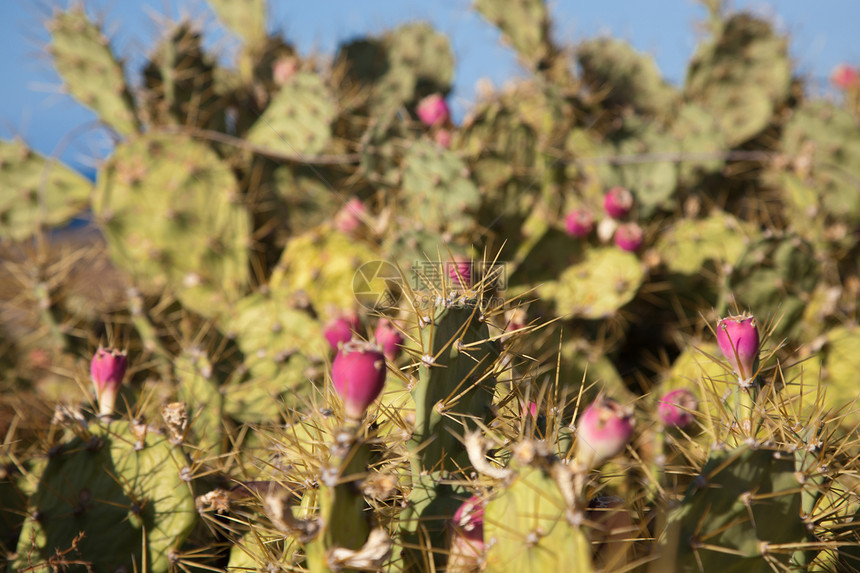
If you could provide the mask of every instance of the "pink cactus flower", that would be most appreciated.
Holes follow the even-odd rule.
[[[644,241],[644,233],[641,227],[636,223],[631,222],[619,225],[614,234],[614,241],[617,247],[628,252],[634,252],[641,248]]]
[[[381,318],[378,323],[374,336],[377,344],[383,349],[383,352],[388,360],[394,361],[401,351],[401,347],[404,342],[404,338],[400,331],[386,318]]]
[[[431,127],[444,124],[449,120],[449,109],[445,100],[440,94],[436,93],[427,96],[419,102],[416,110],[419,118],[426,126]]]
[[[350,311],[334,318],[325,325],[323,332],[325,338],[333,350],[337,351],[341,345],[351,340],[354,332],[358,331],[360,324],[358,316],[354,312]]]
[[[449,149],[451,145],[452,136],[450,131],[444,128],[440,128],[435,132],[434,137],[434,141],[441,147],[445,149]]]
[[[273,65],[272,71],[273,79],[276,85],[281,86],[285,84],[295,73],[298,69],[298,62],[296,58],[291,56],[278,58]]]
[[[127,367],[127,357],[126,352],[110,348],[99,347],[91,361],[91,379],[95,389],[101,416],[109,416],[113,413],[117,396],[123,381]]]
[[[473,277],[472,274],[473,266],[471,261],[459,258],[447,265],[448,276],[455,285],[464,288],[472,286]]]
[[[629,190],[623,187],[617,186],[609,189],[606,193],[604,199],[604,209],[609,216],[615,219],[619,219],[624,217],[631,211],[633,204],[633,195]]]
[[[667,427],[671,427],[684,428],[690,425],[695,419],[694,413],[698,406],[698,401],[695,395],[689,390],[685,388],[680,388],[666,393],[659,401],[658,408],[658,415],[663,424]]]
[[[335,389],[343,401],[346,417],[353,420],[360,420],[367,409],[380,394],[384,386],[386,375],[385,357],[380,348],[373,344],[359,340],[353,339],[342,345],[332,364],[331,378]]]
[[[448,572],[459,572],[476,571],[480,567],[481,557],[485,549],[483,525],[484,513],[483,500],[477,496],[473,496],[460,506],[453,516],[450,525]]]
[[[744,314],[722,318],[717,325],[717,341],[721,351],[739,377],[739,382],[743,385],[749,385],[755,375],[757,366],[760,348],[760,339],[755,318],[751,315]]]
[[[632,437],[635,423],[631,409],[622,406],[613,400],[600,396],[584,410],[579,419],[576,431],[577,441],[576,460],[580,467],[589,469],[596,467],[605,461],[621,453]]]
[[[843,90],[847,90],[855,86],[860,85],[860,73],[857,68],[845,64],[841,64],[835,67],[830,78],[832,84],[837,87]]]
[[[577,208],[570,212],[565,219],[565,226],[567,234],[576,238],[582,238],[590,234],[594,226],[594,218],[590,210],[583,208]]]
[[[346,234],[350,234],[356,231],[362,223],[362,219],[366,216],[367,210],[364,204],[357,198],[353,197],[338,211],[334,218],[334,227],[339,231]]]

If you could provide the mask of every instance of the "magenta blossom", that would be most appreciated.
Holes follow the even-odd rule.
[[[331,378],[335,389],[343,401],[347,418],[355,420],[361,419],[367,409],[380,394],[383,388],[386,378],[385,356],[379,347],[370,343],[355,339],[342,345],[332,364]]]
[[[628,252],[634,252],[641,248],[644,241],[644,233],[642,229],[637,223],[632,222],[619,225],[615,232],[613,239],[617,247]]]
[[[481,557],[485,548],[483,523],[484,515],[483,500],[477,496],[472,496],[460,506],[453,516],[450,525],[450,541],[448,565],[448,571],[476,571],[480,566]]]
[[[367,211],[365,205],[357,198],[353,197],[337,212],[334,218],[334,227],[341,232],[348,234],[355,232],[360,226],[363,218]]]
[[[662,397],[659,401],[658,408],[658,415],[661,421],[666,427],[673,427],[684,428],[690,425],[695,419],[694,413],[698,406],[698,401],[695,395],[689,390],[685,388],[680,388],[669,392]]]
[[[565,228],[568,235],[577,238],[582,238],[587,236],[592,230],[594,226],[594,218],[590,210],[583,208],[576,208],[567,215],[565,219]]]
[[[606,193],[604,199],[604,209],[609,216],[615,219],[619,219],[624,217],[631,211],[633,204],[633,195],[629,190],[623,187],[617,186],[609,189]]]
[[[579,419],[576,431],[577,439],[577,461],[580,466],[586,468],[593,468],[622,452],[632,436],[635,424],[632,410],[624,407],[610,399],[600,396],[584,410]]]
[[[400,331],[386,318],[381,318],[378,323],[374,336],[377,344],[382,348],[385,355],[390,361],[394,361],[400,353],[402,344],[404,343],[404,338]]]
[[[117,396],[123,381],[127,367],[127,357],[126,352],[110,348],[99,347],[91,361],[91,379],[95,389],[101,416],[110,416],[113,412]]]
[[[445,100],[440,94],[436,93],[427,96],[419,102],[416,110],[420,120],[427,126],[430,127],[441,125],[447,122],[449,117],[449,109]]]
[[[347,312],[333,319],[326,324],[323,331],[324,336],[332,349],[336,351],[343,344],[352,339],[354,333],[359,329],[360,325],[358,317],[354,312]]]
[[[837,87],[843,90],[849,89],[860,84],[860,73],[857,68],[845,64],[841,64],[835,67],[830,78],[832,84]]]
[[[754,376],[757,366],[760,347],[760,340],[755,317],[745,314],[723,318],[717,324],[717,341],[723,355],[728,361],[743,384],[748,385]]]

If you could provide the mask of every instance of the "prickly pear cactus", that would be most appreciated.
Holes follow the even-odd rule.
[[[356,40],[341,46],[335,60],[337,66],[341,68],[346,79],[343,86],[363,90],[367,109],[372,116],[380,117],[401,106],[414,104],[424,96],[434,93],[446,94],[450,91],[454,69],[454,58],[448,39],[434,30],[427,23],[410,23],[393,30],[379,38]]]
[[[325,352],[325,342],[319,322],[302,310],[291,308],[284,297],[260,293],[256,293],[244,298],[236,304],[233,314],[225,323],[225,334],[233,338],[244,355],[243,367],[247,370],[247,377],[234,379],[224,386],[224,411],[235,419],[248,422],[259,422],[276,419],[286,406],[297,406],[301,404],[302,389],[308,388],[312,365],[320,361]]]
[[[420,218],[428,227],[442,234],[447,233],[458,235],[469,230],[473,224],[473,214],[480,204],[480,195],[468,176],[468,170],[453,152],[442,149],[432,143],[420,141],[414,143],[405,155],[402,185],[406,201],[404,208],[407,213],[422,213]]]
[[[661,545],[661,565],[668,570],[687,572],[706,570],[763,572],[772,571],[773,567],[796,568],[804,563],[794,552],[802,553],[803,544],[809,540],[808,531],[802,516],[802,483],[798,478],[794,454],[774,450],[743,447],[735,450],[711,452],[709,460],[676,511],[670,517],[667,541]]]
[[[564,570],[579,573],[592,573],[590,543],[582,527],[568,523],[567,504],[556,482],[542,468],[526,466],[518,470],[508,485],[502,489],[498,496],[489,501],[485,510],[485,538],[488,546],[486,570],[490,572],[517,571],[531,572]]]
[[[783,137],[784,150],[793,160],[791,174],[786,176],[813,191],[812,200],[808,205],[798,204],[796,224],[800,230],[806,226],[801,222],[821,212],[830,218],[829,222],[840,221],[853,225],[860,222],[860,197],[856,175],[860,166],[860,137],[857,133],[857,120],[845,111],[822,103],[805,106],[795,111],[785,130]],[[793,196],[789,194],[785,198],[790,202]]]
[[[577,47],[577,60],[582,69],[585,82],[594,93],[605,94],[604,104],[611,105],[632,106],[637,112],[656,115],[672,109],[679,95],[661,76],[652,57],[638,53],[624,41],[606,37],[586,41]]]
[[[549,42],[549,21],[546,5],[543,0],[513,0],[509,2],[499,2],[495,0],[475,0],[474,4],[475,8],[481,15],[500,29],[506,39],[524,60],[533,67],[552,54],[552,48]]]
[[[355,301],[353,283],[356,273],[363,264],[375,261],[379,258],[369,246],[332,229],[328,223],[292,239],[283,253],[269,282],[270,288],[282,296],[299,293],[307,297],[317,312],[327,313],[330,307],[340,310],[354,307]]]
[[[573,316],[585,318],[601,318],[611,315],[634,298],[645,278],[645,273],[641,263],[634,254],[612,247],[591,248],[586,252],[583,260],[574,264],[562,272],[556,281],[546,283],[538,287],[538,292],[541,297],[554,301],[556,312],[562,316]]]
[[[331,124],[336,114],[334,97],[320,76],[307,72],[299,72],[290,77],[251,128],[247,135],[247,142],[269,148],[274,151],[297,156],[319,154],[326,148],[331,138]]]
[[[775,33],[769,23],[749,14],[740,13],[712,25],[712,38],[699,47],[688,69],[685,90],[685,97],[697,102],[718,117],[728,145],[735,146],[759,134],[770,122],[776,110],[788,97],[791,78],[791,69],[787,53],[787,41]]]
[[[21,141],[0,141],[0,186],[5,190],[0,196],[0,238],[21,241],[33,235],[43,228],[62,226],[85,209],[93,186],[86,179],[62,164],[48,160],[30,149]]]
[[[109,41],[96,24],[87,16],[82,5],[75,5],[66,11],[57,10],[47,25],[51,38],[49,49],[55,68],[63,80],[66,88],[72,96],[88,107],[94,110],[102,120],[122,135],[129,135],[138,130],[139,126],[132,98],[124,74],[122,63],[116,59],[110,48]]]
[[[796,236],[765,238],[750,244],[737,262],[729,279],[729,288],[736,302],[743,308],[756,308],[759,314],[779,321],[775,328],[776,335],[801,334],[796,332],[806,304],[819,279],[819,266],[812,254],[811,245]]]
[[[215,86],[216,59],[204,51],[201,31],[189,22],[182,22],[173,26],[155,48],[143,73],[145,89],[143,96],[143,108],[148,115],[148,122],[155,124],[173,124],[188,125],[210,129],[224,129],[225,107]]]
[[[460,442],[456,437],[471,427],[470,419],[476,412],[487,417],[493,396],[492,387],[495,381],[493,369],[499,354],[497,343],[491,339],[486,319],[474,299],[463,298],[455,301],[442,301],[438,307],[429,309],[420,321],[421,362],[419,366],[419,379],[412,391],[416,409],[415,426],[412,443],[421,461],[419,467],[437,470],[454,470],[469,464]]]
[[[209,4],[221,21],[234,33],[241,37],[245,43],[251,46],[255,46],[262,43],[266,36],[267,0],[251,0],[247,1],[233,0],[209,0]]]
[[[184,136],[151,133],[128,141],[118,146],[112,157],[99,174],[92,206],[107,239],[113,261],[133,276],[137,283],[148,290],[171,287],[187,307],[208,316],[223,309],[241,296],[248,280],[249,215],[241,202],[235,178],[229,169],[209,147]]]
[[[660,254],[661,260],[670,272],[688,275],[699,272],[708,260],[720,266],[727,264],[733,266],[744,253],[753,231],[734,217],[723,212],[715,212],[703,219],[683,219],[676,222],[673,226],[662,233],[656,245],[656,249]]]
[[[36,571],[49,571],[49,566],[40,564],[58,550],[69,549],[82,531],[84,536],[77,542],[77,549],[94,570],[132,570],[145,564],[148,571],[165,572],[169,570],[173,552],[177,552],[198,518],[191,486],[192,475],[185,452],[179,447],[171,446],[160,432],[143,424],[115,421],[93,423],[65,442],[54,447],[29,504],[29,515],[20,536],[16,560],[12,565],[17,571],[36,564]]]

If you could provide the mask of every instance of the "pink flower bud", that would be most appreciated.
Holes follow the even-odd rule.
[[[644,241],[644,233],[641,227],[636,223],[631,222],[619,225],[614,234],[614,243],[621,249],[628,252],[635,252],[641,247]]]
[[[446,101],[440,94],[436,93],[427,96],[419,102],[416,110],[420,120],[428,127],[444,124],[449,119],[449,110]]]
[[[331,376],[334,387],[343,401],[347,418],[355,420],[361,419],[367,409],[379,395],[383,388],[387,373],[385,363],[385,357],[379,347],[370,343],[354,339],[343,344],[333,362]]]
[[[334,218],[334,226],[337,230],[346,234],[351,234],[359,228],[363,219],[366,215],[367,210],[364,204],[357,198],[351,198],[337,213]]]
[[[611,217],[617,219],[625,217],[630,211],[633,205],[633,196],[629,190],[623,187],[617,186],[609,189],[605,195],[604,200],[604,208],[607,214]]]
[[[572,211],[566,216],[565,221],[566,231],[568,235],[577,238],[582,238],[588,235],[592,230],[594,226],[594,218],[591,212],[585,208],[577,208]]]
[[[451,139],[452,141],[451,133],[448,129],[441,128],[435,132],[434,137],[435,142],[441,147],[445,149],[449,149],[451,145]]]
[[[127,368],[127,356],[125,352],[114,349],[107,349],[99,347],[91,361],[91,378],[95,389],[101,416],[110,416],[113,412],[117,396]]]
[[[448,264],[447,268],[449,277],[455,285],[465,288],[471,287],[473,279],[472,274],[473,266],[470,260],[459,259],[454,262]]]
[[[337,317],[326,324],[323,332],[324,336],[333,350],[338,350],[339,346],[351,340],[354,332],[358,330],[360,326],[358,316],[353,312],[348,312]]]
[[[586,468],[593,468],[622,452],[632,436],[635,423],[631,409],[623,407],[613,400],[600,396],[581,413],[576,431],[577,439],[577,453],[576,458],[579,465]]]
[[[843,90],[849,89],[860,84],[860,74],[856,68],[843,64],[839,64],[832,72],[830,80],[833,85]]]
[[[698,401],[695,395],[689,390],[685,388],[680,388],[669,392],[660,399],[658,406],[658,415],[663,424],[668,427],[674,427],[683,428],[689,426],[695,419],[694,413],[698,406]]]
[[[401,350],[401,346],[404,342],[404,338],[400,331],[396,329],[394,325],[387,319],[381,318],[378,323],[374,336],[377,344],[383,349],[383,352],[388,360],[393,361],[397,358]]]
[[[723,355],[728,361],[739,378],[745,385],[751,381],[756,371],[760,347],[759,335],[755,317],[744,314],[724,318],[719,321],[717,328],[717,341]]]
[[[295,73],[298,69],[298,62],[296,58],[291,56],[278,58],[273,65],[272,71],[273,79],[276,85],[281,86],[285,84]]]
[[[485,548],[483,526],[484,510],[482,498],[474,495],[460,506],[453,516],[450,526],[450,541],[448,567],[447,572],[464,572],[477,570],[480,565],[481,557]]]

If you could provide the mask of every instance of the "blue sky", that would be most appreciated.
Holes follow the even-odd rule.
[[[322,0],[316,3],[270,0],[270,29],[280,31],[304,53],[332,54],[341,40],[376,33],[410,20],[427,20],[449,36],[458,62],[452,102],[456,118],[462,115],[474,99],[476,81],[487,77],[498,87],[508,79],[522,74],[513,52],[501,44],[498,32],[470,8],[470,0]],[[50,4],[67,4],[67,0],[0,0],[0,129],[0,137],[21,136],[39,152],[59,155],[64,161],[81,166],[108,152],[105,140],[85,127],[95,116],[59,91],[60,84],[42,47],[48,41],[42,22]],[[685,67],[700,35],[695,24],[706,16],[702,6],[692,0],[662,0],[658,3],[639,0],[607,0],[601,1],[556,0],[550,3],[555,38],[565,45],[605,33],[622,38],[653,55],[667,80],[682,83]],[[841,62],[860,64],[860,47],[856,30],[860,17],[860,3],[855,0],[823,0],[814,4],[808,0],[739,0],[730,4],[734,9],[747,8],[769,17],[783,31],[791,33],[791,51],[798,71],[813,81],[814,89],[824,90],[832,67]],[[227,55],[236,41],[219,29],[204,0],[85,0],[84,4],[92,13],[102,15],[116,51],[131,65],[135,77],[160,28],[159,19],[189,15],[206,23],[212,48]]]

